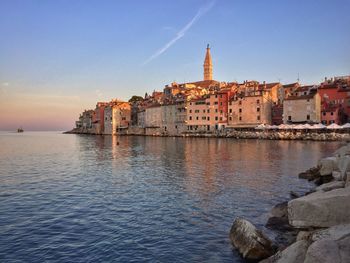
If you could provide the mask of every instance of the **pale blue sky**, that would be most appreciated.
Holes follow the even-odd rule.
[[[142,95],[155,89],[160,90],[168,83],[202,80],[202,66],[206,44],[211,44],[214,67],[214,79],[221,81],[246,80],[294,82],[299,74],[302,83],[318,83],[326,76],[350,74],[350,0],[304,0],[286,1],[276,0],[236,1],[232,0],[202,1],[198,0],[162,1],[143,0],[120,1],[59,1],[1,0],[0,5],[0,78],[0,129],[12,129],[22,123],[33,129],[67,129],[74,125],[73,121],[84,108],[92,108],[97,100],[109,100],[113,98],[127,99],[135,94]]]

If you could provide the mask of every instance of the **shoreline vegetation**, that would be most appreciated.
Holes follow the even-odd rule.
[[[253,128],[249,129],[228,129],[215,133],[185,132],[180,135],[169,135],[165,133],[155,132],[157,133],[147,133],[144,128],[134,128],[130,129],[124,130],[114,135],[121,136],[147,136],[170,137],[194,137],[217,138],[249,139],[281,140],[300,140],[323,141],[350,141],[350,129],[346,128],[333,130],[329,129],[317,130],[293,130],[289,129],[283,130],[258,130]],[[79,134],[100,135],[104,134],[98,134],[82,129],[76,128],[70,131],[64,132],[66,134]],[[104,135],[110,135],[109,133]]]
[[[317,166],[299,174],[299,178],[314,182],[316,187],[301,197],[291,191],[291,200],[276,205],[271,209],[268,221],[265,226],[277,234],[278,239],[272,240],[248,220],[241,218],[236,218],[230,231],[230,239],[232,244],[239,252],[243,258],[250,262],[275,263],[290,263],[295,262],[299,263],[326,262],[338,263],[343,262],[350,262],[350,143],[340,148],[331,156],[319,160]]]

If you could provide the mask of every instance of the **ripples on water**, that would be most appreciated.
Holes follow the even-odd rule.
[[[331,153],[341,144],[335,142],[269,141],[195,138],[126,137],[69,135],[54,133],[26,132],[22,134],[10,133],[0,133],[0,262],[7,262],[185,262],[241,262],[240,256],[232,249],[228,236],[229,230],[235,217],[240,216],[247,218],[260,227],[264,225],[268,211],[276,203],[288,199],[289,191],[304,192],[311,186],[296,177],[298,173],[316,164],[318,159]]]

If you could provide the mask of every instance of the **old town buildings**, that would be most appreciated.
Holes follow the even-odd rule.
[[[163,91],[154,91],[150,94],[146,93],[144,97],[134,96],[128,102],[117,100],[113,100],[109,102],[98,102],[94,110],[85,110],[80,116],[76,124],[77,131],[96,134],[133,134],[174,136],[195,133],[219,133],[228,129],[253,128],[261,124],[278,125],[285,123],[293,124],[308,123],[322,123],[328,125],[332,123],[342,124],[350,121],[350,76],[327,79],[319,85],[302,86],[299,82],[283,85],[278,82],[270,83],[246,80],[242,83],[232,82],[221,82],[213,79],[213,66],[209,44],[206,51],[203,67],[203,80],[193,82],[181,83],[174,82],[164,87]]]

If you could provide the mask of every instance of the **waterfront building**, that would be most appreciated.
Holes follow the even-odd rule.
[[[161,108],[161,121],[162,119],[161,128],[162,134],[166,135],[175,136],[180,135],[184,132],[186,131],[186,113],[185,102],[186,101],[182,100],[180,101],[176,101],[172,103],[162,105]]]
[[[290,96],[284,100],[283,105],[283,119],[284,123],[319,123],[321,120],[321,99],[319,94],[315,90],[306,95],[294,96]]]
[[[94,111],[92,110],[85,110],[82,115],[82,127],[85,129],[92,129],[92,120],[94,113]]]
[[[318,92],[321,98],[321,122],[326,125],[333,124],[331,123],[341,124],[345,123],[349,121],[350,111],[350,84],[349,77],[337,77],[329,79],[325,78],[325,80],[318,89]]]
[[[264,82],[260,84],[256,81],[245,81],[244,83],[239,85],[236,94],[229,99],[228,106],[228,126],[233,128],[238,127],[253,127],[262,124],[272,124],[272,107],[279,104],[279,95],[282,85],[279,83],[268,83]]]
[[[146,134],[149,135],[157,135],[161,134],[162,116],[161,104],[155,104],[149,106],[145,108],[145,119],[144,117],[145,122]]]
[[[110,104],[107,102],[97,102],[96,107],[94,111],[93,126],[94,133],[99,134],[103,134],[104,132],[104,109]]]
[[[131,108],[129,103],[128,102],[116,101],[117,102],[113,103],[112,110],[112,134],[114,134],[122,132],[126,132],[126,130],[129,126],[131,121]]]
[[[145,128],[145,109],[143,109],[137,112],[137,126],[141,128]]]
[[[112,105],[109,104],[109,105],[104,108],[104,129],[103,134],[111,135],[113,130],[112,125],[112,119],[113,121],[112,114]]]

